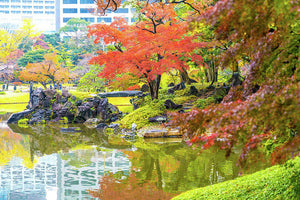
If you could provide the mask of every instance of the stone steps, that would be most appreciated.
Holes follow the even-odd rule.
[[[177,129],[154,129],[150,130],[147,130],[143,133],[143,137],[146,138],[157,138],[174,137],[182,137],[182,133]]]

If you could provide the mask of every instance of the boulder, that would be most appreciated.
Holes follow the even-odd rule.
[[[176,104],[172,101],[169,99],[164,102],[164,107],[165,105],[166,109],[177,109],[182,108],[182,105]]]
[[[141,88],[141,91],[144,92],[148,92],[149,90],[149,86],[147,84],[143,84]]]
[[[170,84],[169,83],[167,87],[173,87],[175,85],[172,81]]]
[[[71,96],[70,92],[67,90],[62,90],[62,96],[68,98],[72,97]]]
[[[95,118],[89,118],[91,119],[87,119],[84,123],[85,124],[91,125],[92,124],[99,124],[101,121],[99,119]]]
[[[163,123],[167,121],[167,117],[165,116],[154,116],[156,117],[152,117],[147,120],[150,122],[152,122]]]
[[[184,82],[182,82],[178,84],[171,88],[174,90],[174,91],[179,90],[185,89],[186,87]]]
[[[190,95],[195,95],[195,97],[198,93],[198,91],[195,86],[191,86],[189,92]]]
[[[30,115],[34,110],[26,110],[24,111],[12,114],[7,121],[7,123],[18,123],[19,120],[24,118]]]
[[[99,129],[106,129],[104,128],[108,127],[108,125],[104,123],[99,123],[96,128]]]
[[[99,93],[98,96],[103,98],[108,97],[126,97],[135,96],[142,93],[142,91],[136,91],[132,90],[134,91],[118,91],[103,93]]]
[[[56,93],[57,93],[56,90],[51,89],[47,89],[43,91],[45,92],[44,93],[46,96],[47,97],[51,99],[53,99]]]

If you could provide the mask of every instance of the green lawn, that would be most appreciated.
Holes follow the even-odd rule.
[[[188,191],[172,199],[175,200],[211,200],[224,199],[222,200],[241,199],[245,200],[254,199],[262,199],[267,200],[271,199],[286,200],[284,199],[295,200],[300,199],[300,157],[298,157],[294,160],[288,161],[287,164],[274,166],[264,170],[232,180],[209,186]]]
[[[13,112],[18,112],[22,111],[26,109],[26,106],[29,100],[29,93],[22,93],[6,92],[6,94],[0,95],[0,112],[10,112],[15,113]],[[19,102],[24,102],[24,104],[2,104],[5,103],[21,103]]]

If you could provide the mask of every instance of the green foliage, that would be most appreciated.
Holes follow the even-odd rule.
[[[104,79],[98,77],[98,73],[102,72],[101,71],[101,67],[96,65],[92,65],[90,68],[90,70],[79,80],[78,89],[80,91],[96,92],[97,90],[103,88],[104,83]]]
[[[26,118],[22,119],[21,118],[18,122],[18,125],[23,124],[28,124],[28,119]]]
[[[164,106],[163,101],[153,100],[154,101],[149,104],[137,109],[131,113],[127,115],[120,121],[121,125],[127,128],[131,128],[131,126],[134,122],[136,124],[138,129],[143,127],[149,124],[148,119],[148,118],[156,116],[163,114],[165,110],[166,110]]]
[[[253,174],[241,177],[234,180],[228,181],[210,186],[205,187],[189,191],[182,194],[172,199],[175,200],[198,200],[203,199],[207,200],[211,199],[215,200],[216,199],[300,199],[300,157],[298,157],[293,160],[288,161],[286,164],[274,166],[265,170],[260,171]]]
[[[6,93],[4,91],[0,91],[0,95],[5,95]]]
[[[212,97],[208,97],[205,99],[200,99],[202,98],[197,99],[196,104],[197,107],[203,109],[208,106],[214,103],[215,103],[215,99]]]
[[[44,59],[44,55],[46,54],[46,50],[42,49],[37,49],[39,50],[30,51],[26,52],[18,61],[18,66],[20,66],[24,67],[29,63],[35,63],[42,62]]]

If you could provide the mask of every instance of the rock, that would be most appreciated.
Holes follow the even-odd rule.
[[[61,103],[62,96],[61,95],[57,93],[56,96],[56,103]]]
[[[44,94],[47,95],[45,96],[51,99],[53,99],[56,93],[57,93],[56,90],[49,89],[45,89],[47,90],[44,90]]]
[[[75,106],[80,106],[82,104],[82,100],[78,100],[75,102]]]
[[[30,96],[29,107],[30,109],[34,109],[40,106],[43,106],[44,102],[45,95],[42,88],[38,88],[38,89],[32,91],[31,95]]]
[[[103,98],[104,97],[124,97],[135,96],[142,93],[141,91],[113,91],[115,92],[99,93],[98,96]]]
[[[136,130],[137,125],[134,123],[132,123],[131,130],[134,131]]]
[[[95,118],[89,118],[91,119],[87,119],[84,123],[85,124],[90,124],[88,125],[93,124],[99,124],[101,121],[99,119]]]
[[[72,132],[70,133],[78,132],[82,132],[80,128],[78,127],[71,127],[67,128],[61,128],[60,131],[63,132]]]
[[[167,121],[167,117],[165,116],[154,116],[156,117],[152,117],[147,120],[150,122],[154,122],[163,123]]]
[[[110,124],[109,123],[108,128],[117,129],[119,128],[119,124],[115,123],[117,124]]]
[[[169,99],[164,102],[164,107],[165,105],[166,109],[177,109],[182,108],[182,105],[176,104],[172,101]]]
[[[174,94],[174,92],[175,92],[173,88],[169,88],[171,89],[168,89],[168,94]]]
[[[150,138],[167,137],[182,137],[182,133],[180,133],[178,129],[169,129],[171,130],[163,129],[154,129],[146,131],[143,135],[144,138]]]
[[[148,92],[149,90],[149,86],[147,84],[143,84],[141,88],[141,91],[144,92]]]
[[[195,95],[195,97],[198,93],[198,91],[195,86],[191,86],[190,89],[189,94],[191,95]]]
[[[7,121],[7,123],[18,123],[19,120],[24,118],[30,115],[34,110],[26,110],[24,111],[12,114]]]
[[[178,84],[171,88],[174,90],[174,91],[179,90],[185,89],[186,87],[184,82],[182,82]]]
[[[59,111],[62,107],[62,105],[58,103],[53,103],[52,106],[52,110],[55,111]]]
[[[45,100],[44,101],[43,107],[46,108],[50,108],[51,104],[51,100],[50,97],[46,96]]]
[[[170,84],[169,83],[167,87],[173,87],[175,85],[172,81]]]
[[[74,102],[76,100],[76,96],[72,95],[71,98],[72,101]]]
[[[71,96],[70,92],[67,90],[62,90],[62,96],[66,98],[70,98]]]
[[[68,98],[67,97],[63,97],[61,101],[62,104],[65,104],[68,100]]]
[[[108,127],[108,125],[104,123],[99,123],[96,128],[99,129],[106,129],[104,128]]]

